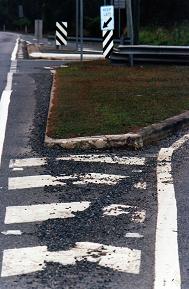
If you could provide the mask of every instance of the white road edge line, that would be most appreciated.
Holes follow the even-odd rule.
[[[5,135],[6,131],[6,127],[7,123],[9,106],[10,102],[10,98],[12,93],[12,88],[13,72],[11,72],[11,65],[10,67],[10,71],[7,76],[7,81],[6,86],[1,96],[0,103],[0,166],[1,168],[1,163],[3,150]],[[18,37],[13,51],[11,57],[11,62],[16,60],[16,54],[18,49],[19,37]]]
[[[157,226],[156,229],[155,257],[155,270],[154,289],[181,289],[181,281],[180,268],[178,248],[178,236],[177,229],[178,231],[177,220],[177,206],[175,193],[173,181],[171,161],[174,152],[182,146],[185,142],[189,140],[189,134],[187,134],[174,143],[168,148],[162,148],[159,153],[158,157],[157,168],[157,182],[158,204]]]

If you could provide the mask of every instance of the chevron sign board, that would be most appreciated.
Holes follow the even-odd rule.
[[[110,55],[113,49],[114,44],[113,41],[113,30],[109,30],[105,31],[102,31],[103,41],[103,55],[106,57],[104,58],[108,58]]]
[[[56,22],[56,45],[65,45],[66,47],[67,43],[67,22]]]

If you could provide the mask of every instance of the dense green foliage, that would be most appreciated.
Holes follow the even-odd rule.
[[[75,29],[75,20],[76,0],[4,0],[0,0],[0,29],[2,29],[5,24],[7,29],[16,30],[23,30],[26,24],[32,33],[33,27],[34,19],[41,18],[44,20],[44,28],[46,32],[54,32],[56,20],[68,21],[69,27],[69,34],[74,35]],[[175,23],[182,22],[189,19],[189,0],[137,0],[140,1],[141,14],[141,26],[160,25],[168,27],[175,24]],[[104,4],[104,0],[83,0],[84,6],[84,21],[85,35],[90,35],[96,36],[100,33],[99,12],[100,6]],[[125,11],[121,10],[121,30],[122,32],[125,25]],[[19,19],[18,6],[23,4],[24,14],[24,19]],[[115,12],[116,23],[118,23],[118,9]],[[109,4],[111,0],[105,2]]]

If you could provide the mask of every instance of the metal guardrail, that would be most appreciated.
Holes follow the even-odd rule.
[[[189,46],[165,46],[145,45],[119,45],[116,49],[115,47],[111,56],[111,61],[114,63],[129,62],[129,57],[132,55],[134,62],[144,62],[151,63],[149,62],[162,63],[174,63],[189,64]]]

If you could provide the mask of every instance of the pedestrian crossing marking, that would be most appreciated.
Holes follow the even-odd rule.
[[[139,189],[146,190],[147,186],[146,182],[139,182],[135,184],[134,183],[134,187],[137,189]]]
[[[44,270],[49,262],[58,263],[64,266],[75,265],[79,262],[84,260],[89,262],[96,263],[100,266],[108,268],[114,271],[122,272],[132,274],[139,274],[141,263],[141,250],[133,249],[126,247],[118,247],[89,242],[77,242],[74,247],[66,251],[49,252],[47,246],[16,248],[4,250],[3,256],[1,277],[21,275]],[[22,173],[25,169],[46,166],[49,161],[57,162],[66,161],[105,164],[113,164],[129,166],[140,166],[140,172],[138,169],[136,173],[142,173],[141,166],[145,165],[146,161],[146,157],[120,157],[114,154],[86,154],[79,155],[71,154],[58,157],[52,159],[47,157],[37,158],[11,159],[9,165],[9,169],[14,172],[13,176],[8,179],[8,190],[14,190],[37,188],[48,186],[65,186],[70,184],[75,185],[85,185],[90,184],[112,186],[131,177],[127,175],[121,175],[97,173],[92,173],[65,175],[53,176],[49,174],[39,175],[26,175],[26,173]],[[21,224],[45,221],[51,219],[59,219],[74,218],[78,212],[82,212],[90,208],[91,202],[83,201],[79,202],[57,203],[16,206],[8,206],[6,210],[4,223],[7,225],[14,224]],[[121,215],[128,215],[131,222],[138,224],[144,222],[146,217],[146,211],[134,206],[123,204],[112,204],[101,209],[102,217],[118,217]],[[6,236],[13,235],[18,236],[23,234],[18,230],[8,230],[0,233]],[[141,180],[133,185],[137,189],[146,189],[146,182]],[[139,233],[126,233],[125,237],[130,238],[143,238]],[[14,176],[18,170],[19,176]],[[19,175],[24,174],[24,176]]]
[[[50,175],[42,175],[30,176],[14,177],[10,177],[8,183],[8,189],[11,190],[25,189],[36,188],[47,186],[54,186],[59,185],[64,186],[66,185],[65,181],[72,180],[74,185],[83,184],[100,184],[115,185],[120,181],[123,179],[128,178],[128,176],[117,175],[105,174],[95,173],[92,173],[88,174],[81,174],[67,175],[69,176],[63,175],[55,177]]]
[[[145,163],[145,158],[133,157],[119,157],[115,155],[108,156],[104,154],[100,155],[96,155],[96,154],[94,155],[73,155],[61,157],[56,159],[57,161],[66,160],[74,161],[87,162],[95,162],[112,164],[131,165],[144,165]]]
[[[9,164],[9,168],[11,169],[16,168],[20,168],[36,166],[44,166],[46,163],[46,158],[27,158],[25,159],[11,159]]]
[[[85,162],[104,163],[111,164],[130,165],[134,165],[141,166],[145,165],[145,158],[143,157],[119,157],[115,155],[110,155],[106,156],[105,154],[96,155],[96,154],[88,154],[84,155],[71,155],[59,157],[55,158],[55,161],[66,161]],[[27,158],[23,159],[11,159],[10,162],[9,167],[10,169],[22,167],[22,168],[26,167],[39,166],[43,166],[47,164],[48,158]]]
[[[43,246],[23,248],[12,249],[4,250],[3,255],[1,277],[7,277],[26,274],[32,273],[44,270],[46,267],[48,262],[58,263],[64,265],[62,266],[75,265],[84,260],[93,263],[97,263],[99,266],[109,268],[115,271],[127,273],[132,274],[140,274],[141,256],[141,250],[137,250],[126,247],[118,247],[107,245],[89,242],[77,242],[74,247],[69,250],[65,251],[58,251],[52,252],[48,251],[47,247]]]
[[[127,215],[131,215],[131,221],[133,221],[135,223],[142,223],[145,221],[146,215],[146,211],[138,208],[137,206],[124,205],[120,204],[112,204],[104,208],[103,209],[103,216],[112,216]]]
[[[141,239],[139,238],[144,238],[144,236],[138,233],[133,233],[135,232],[131,233],[133,232],[130,232],[126,233],[125,237],[128,238],[136,238]]]
[[[91,174],[81,175],[79,176],[80,180],[76,181],[73,182],[74,185],[91,184],[102,184],[111,185],[115,185],[120,181],[126,178],[128,178],[128,176],[116,175],[107,174],[93,173],[89,173]]]
[[[71,202],[69,203],[59,203],[43,204],[24,206],[11,206],[6,208],[5,220],[5,224],[23,223],[34,222],[39,222],[44,221],[50,219],[60,218],[62,219],[67,218],[71,218],[75,217],[75,213],[83,211],[89,208],[90,204],[90,202]]]
[[[62,181],[65,180],[65,177],[54,177],[50,175],[37,175],[35,176],[29,176],[17,177],[13,177],[9,178],[8,185],[8,189],[11,190],[23,189],[36,188],[47,186],[54,185],[54,186],[59,185],[65,186],[67,184]]]

